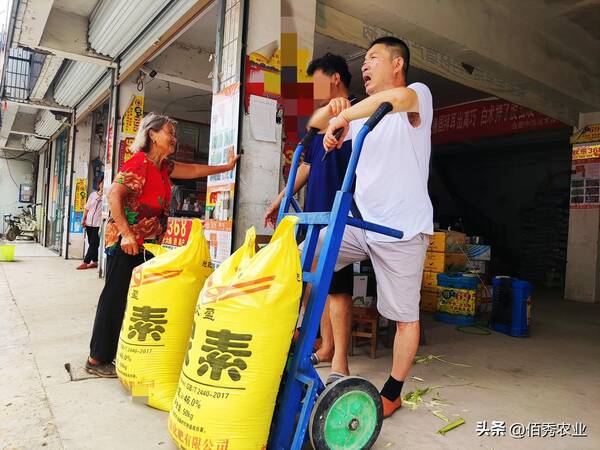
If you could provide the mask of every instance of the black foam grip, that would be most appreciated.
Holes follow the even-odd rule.
[[[314,127],[311,127],[307,132],[301,141],[300,144],[305,148],[309,146],[312,140],[317,133],[318,133],[319,129]]]
[[[369,118],[365,124],[372,130],[373,130],[385,115],[390,112],[394,108],[390,102],[383,102],[377,109]]]

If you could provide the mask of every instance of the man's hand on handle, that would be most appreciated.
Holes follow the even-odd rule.
[[[335,149],[340,149],[349,131],[349,122],[343,117],[342,112],[348,109],[352,106],[350,102],[347,98],[340,97],[331,100],[328,106],[330,114],[333,118],[330,121],[324,137],[324,147],[327,153]]]
[[[335,149],[340,149],[349,131],[349,122],[344,118],[340,115],[331,120],[330,124],[327,128],[324,139],[324,147],[327,153]]]

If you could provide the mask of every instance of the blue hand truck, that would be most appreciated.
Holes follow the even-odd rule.
[[[278,217],[278,224],[285,215],[293,215],[299,218],[298,225],[307,227],[301,263],[303,272],[303,292],[310,283],[311,288],[297,342],[290,355],[279,393],[268,445],[269,450],[300,450],[307,442],[307,430],[313,448],[317,450],[332,449],[356,450],[371,448],[378,436],[383,422],[383,408],[378,390],[366,379],[358,377],[345,377],[325,387],[310,360],[344,231],[347,225],[356,227],[402,239],[403,232],[362,220],[354,205],[352,190],[357,166],[364,141],[367,135],[392,108],[390,102],[383,102],[361,128],[353,144],[353,149],[341,190],[337,192],[331,212],[304,213],[293,197],[293,189],[301,154],[319,130],[311,129],[297,147],[293,156],[290,173]],[[311,272],[320,230],[323,226],[327,227],[315,272]],[[289,213],[290,207],[295,211]]]

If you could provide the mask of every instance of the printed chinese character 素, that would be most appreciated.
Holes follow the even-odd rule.
[[[149,306],[143,306],[141,307],[133,306],[133,311],[130,320],[129,330],[128,337],[131,339],[137,335],[137,341],[145,341],[148,334],[156,341],[160,340],[165,329],[162,325],[166,324],[168,322],[165,318],[166,313],[169,309],[165,308],[153,308]]]
[[[202,376],[210,370],[210,378],[216,381],[221,379],[223,370],[225,369],[231,380],[238,381],[241,379],[241,372],[247,368],[247,364],[242,358],[251,356],[252,352],[248,349],[249,343],[252,339],[252,334],[244,334],[234,333],[229,330],[223,329],[219,331],[207,330],[205,344],[200,348],[207,354],[199,358],[198,362],[200,366],[197,371],[198,375]]]

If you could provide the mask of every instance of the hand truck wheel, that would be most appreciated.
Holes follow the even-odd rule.
[[[359,377],[345,377],[329,385],[317,399],[312,412],[309,427],[309,433],[312,446],[316,450],[359,450],[372,448],[380,432],[383,419],[383,408],[380,395],[376,388],[366,379]]]

